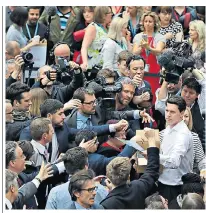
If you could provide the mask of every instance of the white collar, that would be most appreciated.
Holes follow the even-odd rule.
[[[8,208],[10,211],[12,209],[12,205],[10,201],[10,199],[9,201],[6,197],[5,200],[5,201]]]

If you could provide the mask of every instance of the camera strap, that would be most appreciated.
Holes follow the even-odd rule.
[[[30,41],[32,39],[31,36],[30,30],[27,23],[26,22],[26,27],[29,38]],[[35,37],[37,35],[38,29],[39,25],[38,27],[38,22],[37,22],[34,35]]]

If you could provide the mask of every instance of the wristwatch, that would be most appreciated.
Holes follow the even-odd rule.
[[[43,182],[40,180],[41,179],[36,177],[35,179],[39,181],[39,183]]]

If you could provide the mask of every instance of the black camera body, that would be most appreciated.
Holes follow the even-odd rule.
[[[22,59],[23,57],[24,63],[25,68],[26,67],[31,65],[34,64],[33,59],[33,54],[29,52],[22,52],[21,55]]]
[[[180,76],[186,69],[191,68],[191,69],[194,67],[195,61],[193,57],[191,56],[192,52],[191,49],[191,45],[187,43],[183,42],[182,43],[178,42],[172,49],[169,49],[162,53],[158,59],[158,63],[166,69],[165,72],[161,77],[163,77],[167,82],[176,84],[179,82],[179,78]]]

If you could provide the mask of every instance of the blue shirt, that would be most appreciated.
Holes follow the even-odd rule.
[[[89,122],[89,126],[92,126],[91,120],[91,116],[87,117],[83,115],[79,112],[77,112],[77,129],[84,129],[88,126],[88,122]]]

